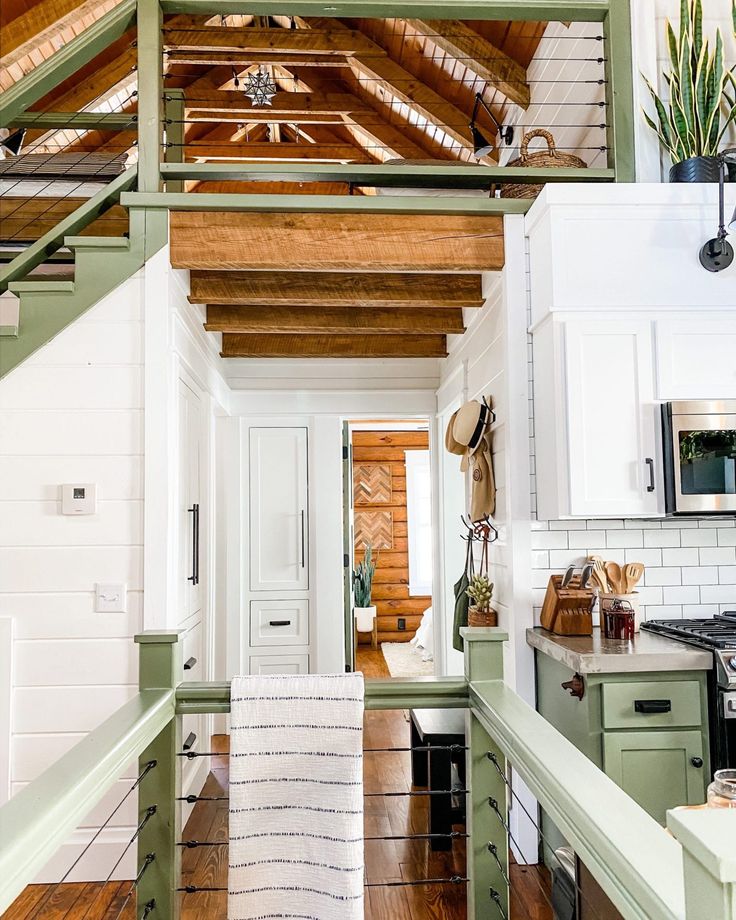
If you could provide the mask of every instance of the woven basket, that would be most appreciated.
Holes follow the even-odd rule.
[[[468,627],[493,627],[497,626],[497,614],[495,610],[491,610],[487,612],[481,612],[475,606],[470,606],[468,610]]]
[[[561,153],[557,151],[553,135],[544,129],[535,129],[525,134],[520,147],[520,156],[507,164],[508,167],[565,168],[563,167],[587,168],[587,164],[580,158],[568,153]],[[544,184],[514,183],[501,185],[501,198],[536,198],[543,188]],[[532,153],[528,152],[529,141],[537,137],[542,137],[547,141],[548,149]]]

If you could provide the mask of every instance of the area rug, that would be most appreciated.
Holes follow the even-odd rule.
[[[430,661],[424,662],[420,652],[408,643],[383,642],[381,646],[382,652],[391,676],[399,678],[410,678],[434,675],[434,663]]]

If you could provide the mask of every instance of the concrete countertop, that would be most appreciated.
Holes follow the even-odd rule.
[[[529,645],[580,674],[625,673],[662,671],[709,670],[715,665],[712,652],[699,649],[693,646],[646,631],[638,632],[632,642],[618,642],[604,639],[599,628],[594,628],[592,636],[558,636],[540,627],[526,630],[527,641]]]

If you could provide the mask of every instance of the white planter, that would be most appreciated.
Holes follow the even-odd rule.
[[[373,631],[373,624],[376,614],[376,606],[368,607],[354,607],[354,615],[357,631],[360,633],[368,633]]]

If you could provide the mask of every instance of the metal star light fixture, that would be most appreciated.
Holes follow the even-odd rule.
[[[246,77],[243,83],[243,89],[244,93],[252,102],[254,106],[268,106],[272,105],[272,98],[278,92],[278,88],[271,78],[268,72],[264,71],[259,67],[257,71],[249,73]]]

